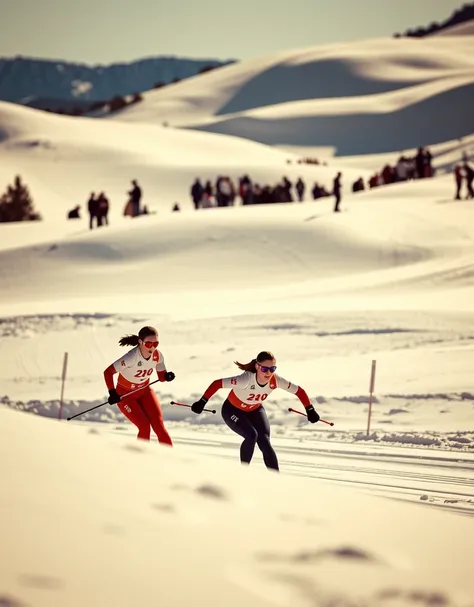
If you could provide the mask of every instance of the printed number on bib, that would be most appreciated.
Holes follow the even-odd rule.
[[[153,369],[149,369],[147,370],[138,370],[134,376],[135,377],[137,378],[144,377],[151,375],[153,373]]]
[[[250,401],[264,401],[267,397],[268,395],[264,393],[263,394],[259,393],[250,393],[248,396],[247,400]]]

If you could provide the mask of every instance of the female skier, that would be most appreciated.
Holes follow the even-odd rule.
[[[235,432],[244,438],[240,450],[241,463],[250,464],[256,443],[261,450],[266,467],[275,470],[279,470],[277,457],[270,441],[270,428],[263,402],[274,389],[280,388],[297,396],[306,409],[308,420],[312,423],[317,422],[320,418],[310,401],[305,391],[300,387],[275,374],[277,368],[275,358],[271,352],[264,351],[259,353],[257,357],[248,363],[244,364],[235,361],[235,363],[244,373],[239,375],[215,380],[210,385],[199,400],[194,403],[191,408],[195,413],[200,414],[208,401],[220,388],[232,389],[223,404],[221,412],[225,423]]]
[[[122,337],[119,341],[120,346],[135,346],[111,365],[104,372],[104,377],[109,393],[108,404],[117,404],[120,410],[138,429],[137,439],[150,440],[151,427],[155,433],[160,443],[172,446],[172,441],[164,425],[160,404],[156,395],[149,385],[150,377],[155,369],[160,381],[172,381],[175,377],[174,373],[166,370],[163,355],[157,348],[159,343],[157,330],[153,327],[147,326],[140,329],[138,335],[129,335]],[[114,377],[115,373],[119,373],[116,388],[114,384]],[[128,396],[125,394],[137,390]]]

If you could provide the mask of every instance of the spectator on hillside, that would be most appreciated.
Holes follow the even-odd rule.
[[[295,188],[298,196],[299,203],[303,201],[306,187],[305,184],[301,178],[300,176],[295,184]]]
[[[142,196],[142,191],[138,183],[135,179],[131,181],[133,188],[127,193],[130,197],[132,202],[133,212],[133,217],[140,215],[140,204]]]
[[[464,165],[464,170],[466,181],[467,188],[468,192],[466,198],[472,199],[474,196],[473,182],[474,178],[474,170],[466,161]]]
[[[210,180],[207,180],[204,187],[204,194],[208,196],[208,197],[212,197],[214,193],[213,191],[213,187]]]
[[[330,192],[324,187],[326,186],[322,186],[316,182],[315,183],[312,190],[312,195],[314,200],[316,200],[320,198],[330,196]]]
[[[395,170],[396,181],[400,182],[408,180],[408,162],[405,156],[401,156],[398,161],[396,165]]]
[[[285,176],[283,179],[283,186],[285,194],[285,202],[293,202],[293,197],[291,191],[292,185],[293,185],[291,181]]]
[[[204,189],[201,182],[197,177],[191,188],[190,194],[196,211],[199,209],[201,199],[203,198]]]
[[[420,147],[416,156],[415,159],[416,174],[417,178],[427,178],[433,176],[432,165],[432,156],[430,152],[424,148]]]
[[[361,177],[353,183],[352,190],[354,193],[357,192],[365,190],[365,187],[364,182],[362,177]]]
[[[388,163],[387,165],[385,165],[381,173],[381,176],[384,184],[387,185],[393,183],[394,179],[394,172],[392,168]]]
[[[316,200],[320,198],[321,196],[321,190],[320,186],[316,181],[311,191],[313,200]]]
[[[460,200],[461,198],[461,191],[463,180],[463,173],[461,165],[457,164],[454,169],[454,174],[456,187],[455,200]]]
[[[97,200],[97,224],[99,228],[104,225],[108,225],[109,201],[104,192],[101,192]]]
[[[233,206],[235,197],[235,190],[234,185],[230,177],[226,176],[219,176],[216,182],[216,194],[217,206],[221,207],[228,206]]]
[[[252,182],[248,176],[249,175],[244,175],[239,181],[239,194],[242,200],[242,205],[248,205],[253,204],[253,187]]]
[[[96,220],[96,224],[98,228],[98,203],[94,192],[92,192],[88,200],[87,206],[88,210],[89,218],[89,223],[90,229],[93,229],[93,223],[94,217]]]
[[[334,212],[340,212],[340,208],[339,208],[341,200],[341,191],[342,187],[341,183],[342,173],[338,171],[337,175],[334,180],[333,185],[333,194],[335,197],[335,203]]]
[[[418,178],[423,178],[424,176],[424,159],[423,148],[420,147],[415,158],[416,176]]]
[[[376,173],[370,177],[369,182],[369,188],[371,189],[379,186],[381,182],[381,177],[379,176],[380,175]]]
[[[68,219],[80,219],[80,215],[79,211],[81,207],[79,206],[81,205],[78,205],[68,212]]]

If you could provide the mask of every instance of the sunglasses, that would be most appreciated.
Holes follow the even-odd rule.
[[[145,347],[149,349],[150,348],[154,347],[155,348],[158,346],[159,342],[157,341],[144,341],[143,343]]]
[[[259,366],[261,370],[263,373],[270,372],[274,373],[276,371],[277,367],[278,366],[263,366],[259,364]]]

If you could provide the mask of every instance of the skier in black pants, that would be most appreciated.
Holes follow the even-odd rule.
[[[196,414],[200,414],[211,397],[221,388],[231,389],[222,407],[221,414],[228,427],[244,438],[240,450],[240,459],[243,464],[249,464],[253,456],[256,444],[260,448],[266,467],[275,470],[279,471],[278,460],[270,441],[270,426],[263,403],[268,396],[274,389],[279,388],[296,395],[306,409],[308,420],[312,423],[317,422],[320,418],[310,401],[308,396],[302,388],[274,373],[277,369],[275,358],[271,352],[263,351],[256,358],[245,364],[234,362],[244,372],[239,375],[215,380],[210,385],[199,400],[194,403],[191,408]]]

